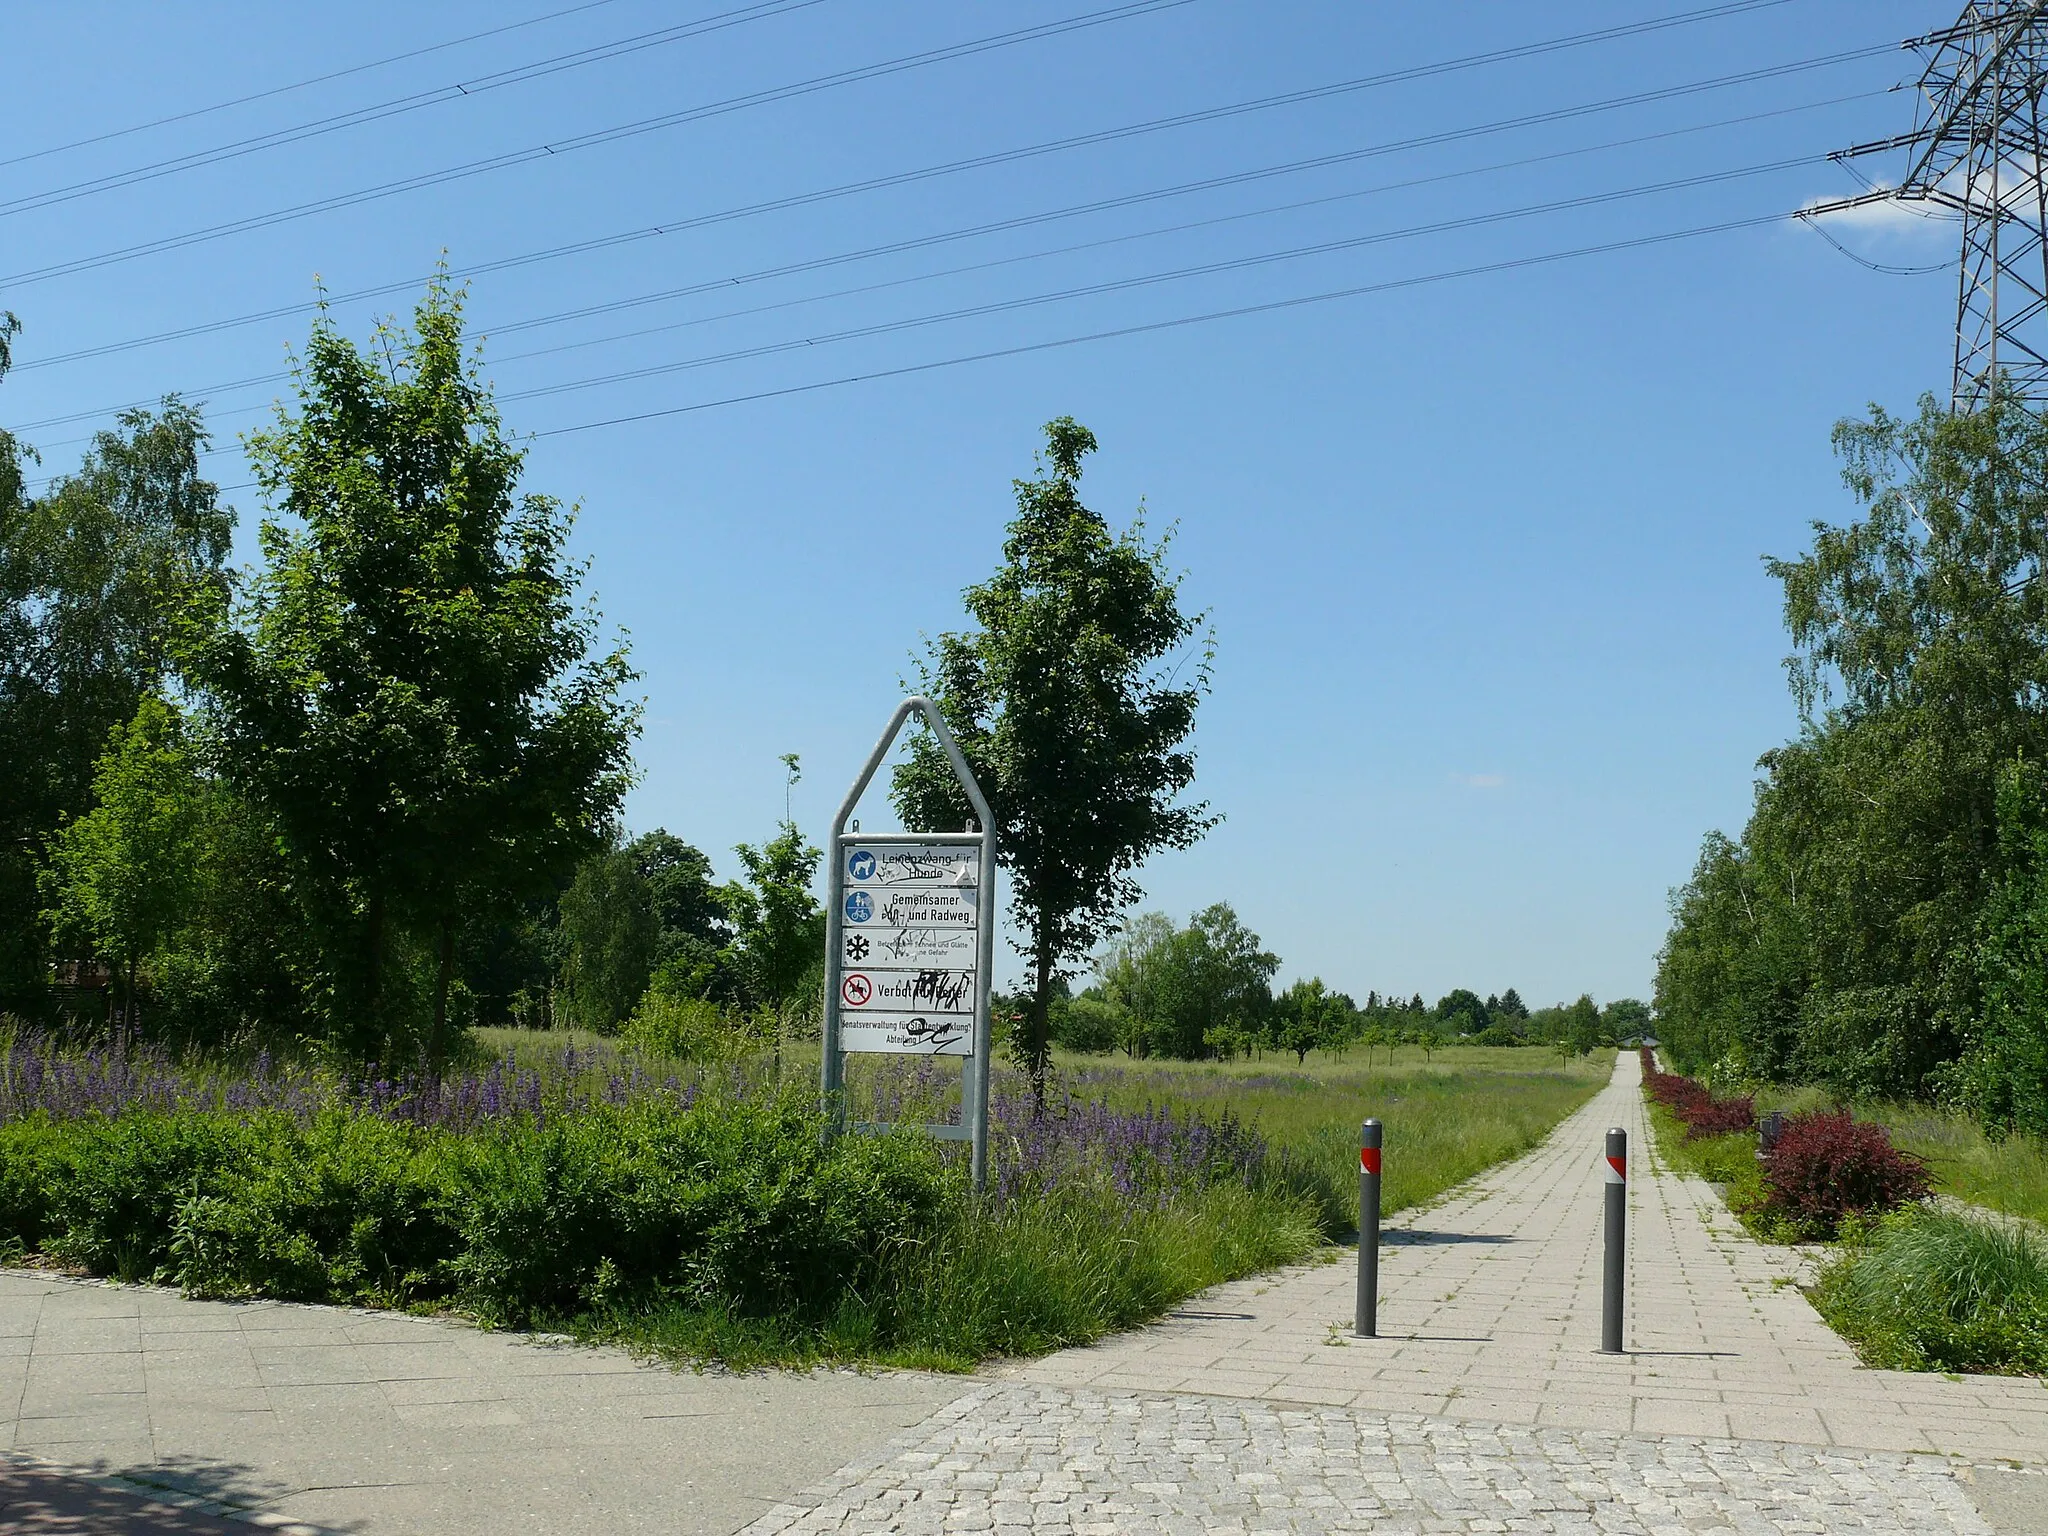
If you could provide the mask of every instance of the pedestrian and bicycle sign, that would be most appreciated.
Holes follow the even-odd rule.
[[[900,705],[833,822],[828,873],[825,1012],[821,1085],[830,1115],[840,1116],[848,1052],[964,1057],[961,1124],[926,1127],[937,1137],[972,1141],[974,1182],[984,1178],[989,1057],[988,979],[992,958],[996,851],[988,805],[936,707],[920,697]],[[944,751],[976,818],[962,832],[873,834],[847,830],[854,809],[912,713],[921,715]]]

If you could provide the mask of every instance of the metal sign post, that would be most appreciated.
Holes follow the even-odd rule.
[[[844,1055],[849,1052],[962,1056],[962,1124],[923,1126],[935,1138],[970,1142],[972,1183],[978,1190],[985,1183],[991,1026],[988,995],[995,925],[996,839],[989,806],[938,709],[921,696],[900,704],[837,813],[831,829],[827,891],[826,975],[820,1089],[834,1127],[844,1129]],[[867,834],[847,830],[854,810],[913,710],[919,713],[939,740],[977,818],[964,832]],[[887,1130],[893,1127],[861,1124],[858,1131]]]

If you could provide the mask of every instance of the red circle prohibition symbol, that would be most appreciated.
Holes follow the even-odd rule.
[[[843,1000],[848,1006],[859,1007],[866,1005],[873,995],[873,983],[865,974],[851,973],[843,979],[841,991]]]

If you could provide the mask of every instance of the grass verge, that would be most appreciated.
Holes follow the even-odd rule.
[[[2039,1186],[2029,1182],[2039,1150],[2024,1143],[1990,1143],[1974,1128],[1936,1111],[1869,1105],[1858,1116],[1884,1124],[1896,1146],[1927,1159],[1937,1188],[1952,1196],[2020,1208],[2014,1216],[1917,1200],[1881,1216],[1841,1218],[1835,1255],[1805,1294],[1823,1318],[1870,1366],[1892,1369],[2038,1375],[2048,1371],[2048,1239],[2028,1217],[2038,1208]],[[1770,1211],[1754,1132],[1692,1137],[1675,1114],[1654,1100],[1647,1103],[1658,1155],[1667,1165],[1720,1186],[1730,1210],[1763,1241],[1796,1242],[1800,1229]],[[1798,1113],[1822,1107],[1814,1095],[1781,1096],[1776,1105]]]
[[[823,1139],[803,1063],[723,1062],[673,1071],[586,1039],[547,1053],[529,1039],[488,1067],[422,1082],[347,1082],[302,1065],[186,1066],[122,1045],[86,1054],[16,1038],[0,1059],[0,1247],[102,1275],[177,1285],[194,1294],[457,1310],[497,1326],[553,1328],[682,1360],[734,1365],[864,1363],[964,1370],[991,1356],[1041,1353],[1145,1322],[1205,1287],[1307,1257],[1353,1221],[1356,1121],[1369,1112],[1387,1121],[1389,1210],[1423,1200],[1534,1143],[1607,1079],[1607,1061],[1557,1064],[1527,1052],[1438,1052],[1433,1062],[1278,1069],[1063,1061],[1061,1099],[1039,1120],[1007,1076],[998,1085],[992,1189],[974,1195],[954,1153],[915,1134]],[[890,1119],[942,1118],[950,1082],[942,1065],[903,1063],[867,1085]]]

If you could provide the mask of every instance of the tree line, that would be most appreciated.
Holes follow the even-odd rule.
[[[1304,1062],[1310,1053],[1416,1045],[1427,1053],[1451,1044],[1546,1047],[1573,1055],[1645,1037],[1650,1027],[1650,1009],[1638,999],[1619,999],[1601,1008],[1590,996],[1531,1011],[1514,987],[1483,999],[1468,989],[1454,989],[1430,1005],[1417,993],[1405,999],[1371,990],[1363,1004],[1312,976],[1275,991],[1271,983],[1281,964],[1227,903],[1216,903],[1193,914],[1183,927],[1162,912],[1144,912],[1131,919],[1094,958],[1090,982],[1077,993],[1063,989],[1051,1007],[1053,1039],[1075,1051],[1189,1059],[1227,1059],[1276,1051]]]
[[[1659,1032],[1683,1069],[1723,1077],[1818,1082],[1845,1096],[1922,1096],[1967,1110],[1993,1131],[2048,1132],[2048,531],[2048,423],[2010,400],[1960,415],[1927,397],[1908,418],[1881,411],[1837,425],[1833,440],[1859,514],[1842,527],[1816,522],[1811,548],[1797,558],[1767,562],[1783,591],[1790,679],[1802,720],[1797,737],[1763,755],[1749,818],[1739,837],[1710,833],[1690,879],[1672,895],[1673,924],[1660,957],[1655,996]]]
[[[561,501],[520,488],[524,455],[508,438],[463,332],[460,293],[435,282],[406,325],[383,325],[360,347],[320,316],[298,365],[296,396],[244,443],[267,505],[255,570],[228,568],[236,515],[199,468],[210,439],[198,411],[173,397],[98,434],[79,469],[30,491],[31,449],[0,430],[0,1013],[41,1021],[101,1006],[120,1023],[192,1045],[303,1040],[359,1060],[441,1061],[474,1021],[689,1030],[705,1019],[816,1012],[823,920],[811,892],[819,856],[792,824],[737,853],[742,877],[719,883],[705,854],[663,829],[629,839],[620,823],[640,714],[625,646],[601,635]],[[1120,531],[1080,501],[1076,485],[1094,436],[1065,417],[1048,425],[1038,473],[1015,482],[1017,507],[995,575],[965,593],[969,628],[941,635],[917,664],[992,802],[1031,985],[1020,1054],[1042,1096],[1052,1000],[1139,893],[1133,873],[1154,850],[1191,843],[1213,818],[1182,798],[1195,773],[1188,741],[1214,643],[1140,521]],[[958,829],[966,806],[928,736],[895,772],[892,796],[912,829]],[[0,377],[19,325],[0,313]]]
[[[816,1018],[824,921],[812,892],[820,856],[788,818],[721,882],[704,852],[663,828],[630,837],[621,822],[641,715],[626,647],[605,634],[569,545],[571,509],[521,485],[524,466],[464,336],[460,292],[436,281],[405,324],[385,324],[359,346],[321,315],[299,360],[295,396],[244,443],[267,506],[253,570],[228,567],[237,517],[199,467],[210,441],[199,411],[173,397],[96,435],[79,468],[31,492],[32,450],[0,430],[0,1013],[37,1021],[92,1012],[184,1045],[309,1043],[359,1061],[437,1063],[459,1051],[471,1023],[568,1024],[641,1031],[671,1049],[717,1030],[781,1034]],[[1012,1046],[1041,1102],[1053,1043],[1105,1039],[1136,1054],[1223,1055],[1391,1037],[1594,1040],[1606,1016],[1585,998],[1551,1017],[1506,998],[1356,1003],[1311,981],[1272,995],[1275,962],[1223,905],[1180,927],[1151,915],[1126,924],[1149,855],[1196,842],[1217,818],[1195,798],[1192,734],[1216,649],[1206,614],[1186,611],[1168,540],[1090,509],[1078,489],[1094,434],[1063,417],[1047,424],[1036,473],[1012,482],[1016,506],[994,574],[963,593],[966,622],[913,659],[922,689],[942,710],[993,810],[1026,983],[1012,1003]],[[969,811],[937,742],[920,733],[893,774],[890,796],[911,830],[958,830]],[[0,314],[0,377],[19,327]]]

